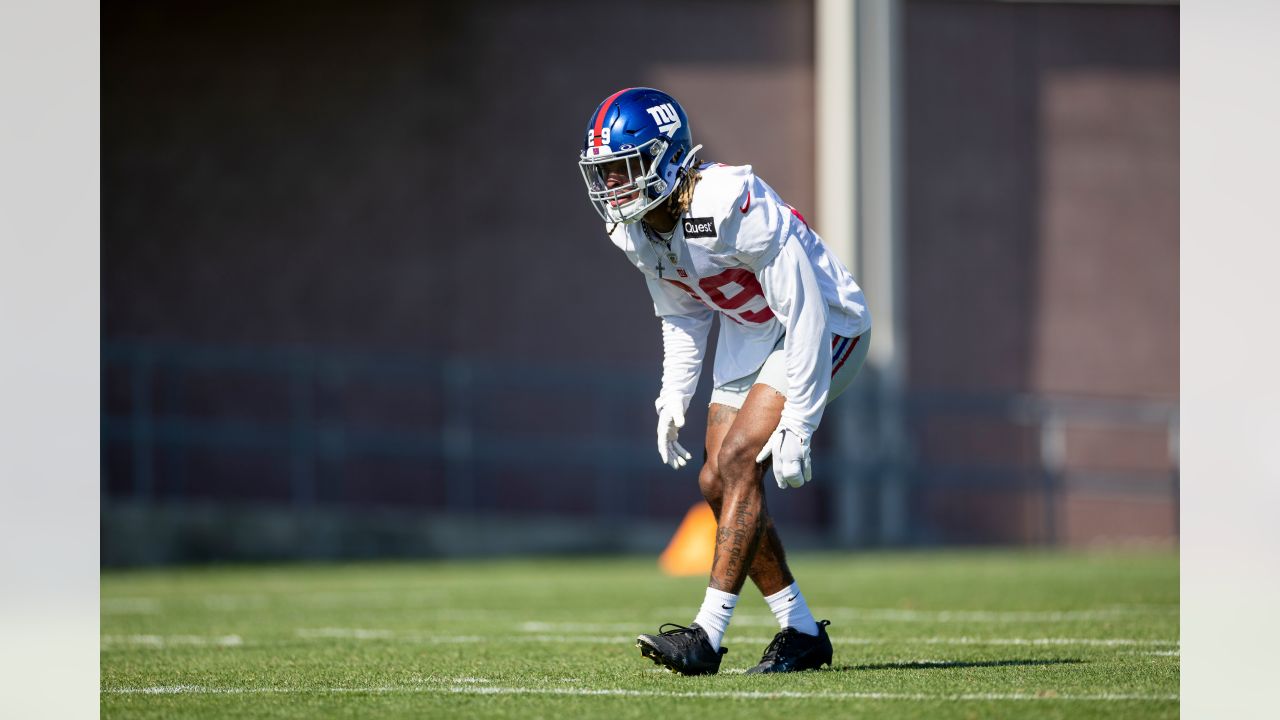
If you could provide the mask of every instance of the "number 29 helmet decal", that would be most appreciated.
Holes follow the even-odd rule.
[[[593,206],[607,223],[632,223],[642,218],[646,212],[666,200],[677,187],[701,146],[693,146],[688,119],[683,109],[675,99],[663,92],[649,88],[628,88],[615,93],[602,102],[591,117],[578,162]],[[611,188],[607,186],[611,177],[622,181]]]

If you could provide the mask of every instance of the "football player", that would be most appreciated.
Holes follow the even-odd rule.
[[[657,410],[657,449],[663,462],[678,470],[692,458],[677,438],[701,371],[712,320],[719,313],[720,325],[699,489],[718,519],[714,559],[705,599],[689,626],[669,624],[636,639],[642,655],[683,675],[715,674],[727,649],[721,644],[747,576],[757,585],[782,628],[749,674],[816,669],[833,658],[825,621],[816,621],[787,565],[784,550],[765,503],[763,481],[768,465],[779,488],[798,488],[811,479],[810,443],[828,403],[846,389],[866,358],[871,322],[862,290],[801,215],[752,172],[752,168],[700,161],[685,111],[673,97],[651,88],[626,88],[607,97],[591,116],[579,160],[590,201],[605,222],[610,239],[643,275],[661,325],[664,360]]]

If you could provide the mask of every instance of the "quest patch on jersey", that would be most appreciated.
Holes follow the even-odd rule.
[[[685,218],[683,221],[683,229],[685,237],[694,238],[710,238],[717,237],[714,221],[713,217],[707,217],[703,218]]]

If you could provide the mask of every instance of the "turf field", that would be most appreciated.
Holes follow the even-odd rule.
[[[1178,561],[1174,554],[1078,554],[970,551],[931,553],[822,554],[793,556],[792,565],[817,617],[831,619],[835,666],[819,672],[773,676],[745,676],[777,629],[761,597],[749,585],[724,643],[731,649],[718,676],[683,678],[656,669],[633,645],[635,635],[670,620],[687,625],[701,600],[704,578],[664,578],[649,558],[254,567],[108,572],[102,574],[102,717],[557,717],[827,718],[857,716],[916,718],[1177,717],[1179,684]]]

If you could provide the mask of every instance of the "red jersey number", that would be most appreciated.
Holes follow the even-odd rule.
[[[701,278],[697,284],[709,300],[719,309],[732,319],[739,319],[753,323],[764,323],[775,317],[767,304],[759,310],[741,311],[738,310],[757,297],[764,298],[763,290],[754,274],[744,269],[728,269],[714,276]],[[668,279],[668,281],[680,287],[693,297],[701,302],[706,302],[692,288],[678,281]],[[731,284],[736,284],[740,289],[731,296],[726,296],[721,290]]]

